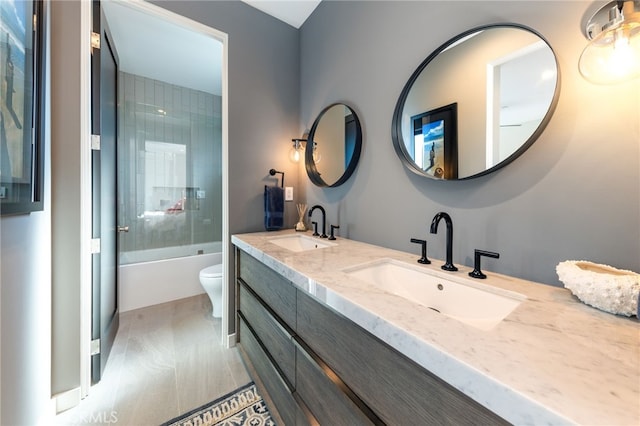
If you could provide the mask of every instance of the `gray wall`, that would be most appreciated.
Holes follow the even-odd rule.
[[[44,415],[50,396],[50,358],[51,330],[50,326],[51,298],[50,273],[51,269],[50,224],[51,213],[48,205],[44,211],[0,219],[0,251],[2,259],[0,277],[1,288],[0,331],[1,364],[0,368],[2,376],[0,405],[1,409],[0,425],[37,424],[40,417]],[[45,204],[50,198],[50,192],[45,192]]]
[[[388,1],[346,2],[324,1],[301,28],[301,128],[310,127],[316,115],[327,105],[341,100],[354,108],[362,121],[364,141],[361,162],[352,178],[341,188],[321,189],[307,183],[308,204],[320,203],[327,207],[329,222],[340,224],[339,235],[418,254],[418,247],[408,242],[411,237],[428,237],[430,257],[444,259],[444,228],[435,236],[427,233],[433,215],[441,210],[451,214],[454,224],[454,263],[472,265],[474,247],[500,252],[500,260],[484,259],[485,269],[558,286],[555,264],[567,259],[586,259],[640,272],[640,80],[615,86],[594,86],[583,79],[578,73],[578,58],[586,43],[580,28],[584,16],[595,7],[592,2],[475,2],[442,1],[406,2]],[[557,55],[561,72],[561,93],[555,113],[543,134],[523,156],[494,174],[469,181],[452,182],[430,181],[404,169],[392,147],[391,122],[395,104],[409,76],[434,49],[455,35],[473,27],[498,22],[515,22],[534,28],[547,39]]]
[[[296,29],[239,1],[157,1],[157,5],[228,34],[229,148],[229,234],[264,230],[263,213],[263,193],[265,184],[273,185],[276,180],[267,174],[271,167],[285,172],[285,185],[297,186],[298,167],[287,160],[292,138],[302,135],[297,126],[299,119],[299,37]],[[293,227],[297,219],[295,201],[286,204],[286,225]],[[235,324],[235,294],[230,290],[230,323]],[[230,277],[234,277],[232,256]],[[300,197],[299,191],[294,191],[295,197]]]
[[[2,228],[12,227],[3,238],[3,261],[12,244],[24,250],[20,253],[14,248],[14,264],[23,266],[25,276],[5,278],[3,267],[2,314],[2,398],[12,398],[3,406],[2,419],[9,419],[8,424],[31,420],[42,414],[41,399],[29,401],[22,391],[40,392],[40,388],[34,387],[35,375],[47,369],[38,380],[51,379],[50,393],[55,394],[80,387],[80,251],[79,239],[81,175],[80,160],[82,139],[80,130],[81,84],[79,76],[80,3],[60,1],[52,3],[52,145],[52,213],[43,220],[52,220],[53,228],[46,228],[34,217],[2,220]],[[230,233],[263,230],[262,190],[265,183],[273,184],[267,170],[273,167],[297,179],[297,167],[288,162],[289,139],[298,135],[299,75],[299,38],[295,29],[240,2],[160,1],[161,6],[229,34],[229,125]],[[52,256],[53,297],[41,292],[40,298],[33,298],[36,269],[44,262],[44,269],[37,270],[40,286],[51,286],[46,263]],[[52,232],[53,252],[42,253],[34,246],[36,237],[48,247]],[[37,338],[38,326],[52,331],[52,349],[48,352],[50,340]],[[288,203],[287,217],[291,227],[296,222],[295,204]],[[40,305],[52,306],[51,322],[44,324],[38,320],[49,312]],[[5,281],[15,280],[15,294],[9,293],[9,284],[5,287]],[[234,294],[230,291],[231,317],[235,306]],[[49,358],[51,352],[51,368],[45,363]],[[26,287],[23,280],[31,280]]]
[[[81,296],[81,218],[82,186],[81,161],[83,150],[80,112],[82,107],[81,54],[81,10],[79,2],[51,2],[51,55],[52,151],[51,175],[52,183],[52,276],[52,354],[51,391],[52,395],[78,388],[80,384],[81,324],[80,302]]]
[[[26,215],[4,217],[0,219],[0,379],[0,425],[23,425],[46,424],[45,418],[49,413],[51,360],[51,221],[50,152],[49,103],[47,95],[46,105],[44,210]]]
[[[299,104],[299,42],[297,30],[239,1],[158,1],[157,5],[229,34],[229,139],[230,233],[263,231],[263,184],[273,184],[274,180],[267,174],[270,167],[285,171],[285,184],[289,183],[287,175],[295,175],[297,168],[289,162],[287,155],[293,138],[302,135],[297,127]],[[287,204],[294,209],[288,217],[292,226],[296,221],[294,204]]]

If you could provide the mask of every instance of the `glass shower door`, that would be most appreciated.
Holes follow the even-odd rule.
[[[221,97],[212,94],[122,72],[121,141],[119,155],[119,217],[120,222],[129,226],[129,232],[120,238],[121,264],[135,263],[207,253],[219,250],[222,233]]]

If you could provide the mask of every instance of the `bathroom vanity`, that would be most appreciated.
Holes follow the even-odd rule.
[[[372,285],[353,271],[376,261],[416,269],[417,273],[428,272],[445,281],[448,275],[467,283],[470,269],[463,266],[456,272],[440,271],[440,261],[415,267],[418,256],[340,238],[332,244],[291,231],[281,231],[234,235],[231,240],[236,247],[238,341],[244,355],[285,424],[518,424],[640,424],[640,326],[637,320],[617,317],[581,304],[567,290],[490,273],[480,286],[489,286],[502,296],[516,295],[516,307],[492,324],[477,324],[445,315],[393,292]],[[296,244],[282,244],[289,239]]]

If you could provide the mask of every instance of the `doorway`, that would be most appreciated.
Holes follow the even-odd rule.
[[[556,89],[556,64],[554,55],[543,40],[527,42],[505,55],[496,58],[487,64],[487,74],[486,93],[492,93],[494,96],[487,96],[486,141],[486,169],[492,168],[514,154],[530,137],[540,125],[546,114]],[[523,79],[537,84],[522,85]]]
[[[227,35],[211,28],[146,2],[102,2],[119,58],[118,89],[118,166],[117,211],[118,229],[129,231],[119,233],[118,246],[121,272],[123,266],[148,264],[147,271],[157,273],[134,276],[119,274],[118,304],[121,311],[170,301],[204,292],[198,281],[199,269],[214,261],[223,264],[222,272],[229,271],[227,190]],[[223,346],[229,346],[228,303],[222,303],[221,333]],[[177,262],[165,267],[177,275],[157,274],[159,262]],[[228,278],[224,273],[222,301],[228,301]]]

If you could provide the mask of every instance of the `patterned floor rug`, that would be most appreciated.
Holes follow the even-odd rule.
[[[210,403],[204,405],[161,425],[162,426],[203,426],[207,425],[232,426],[275,426],[275,422],[273,421],[264,401],[258,392],[254,383],[250,383]]]

